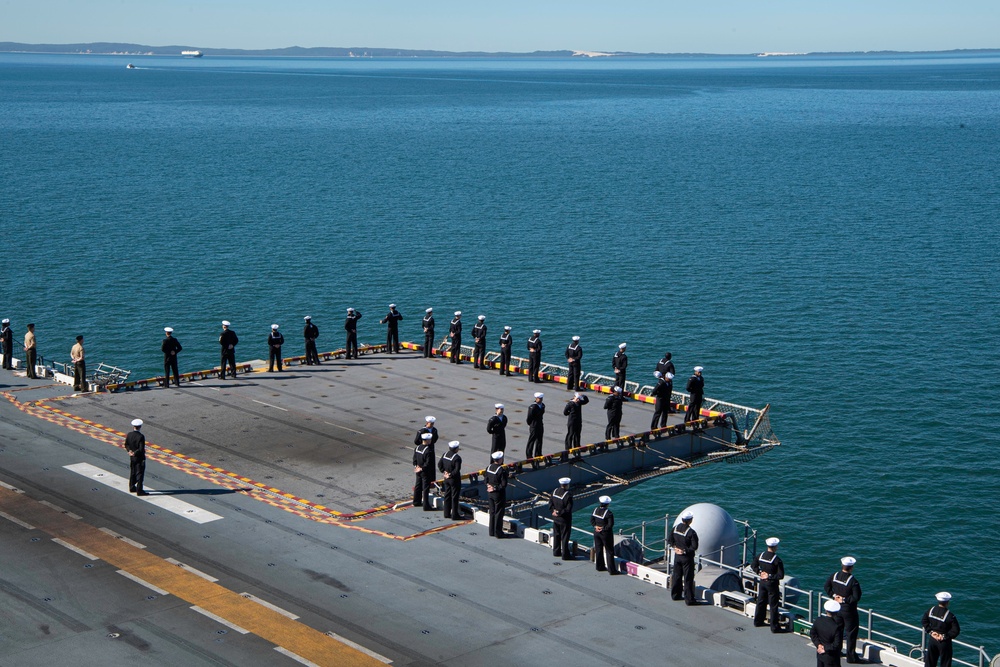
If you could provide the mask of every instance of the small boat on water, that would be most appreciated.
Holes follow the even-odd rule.
[[[128,63],[126,67],[128,69],[136,69],[135,65],[131,63]]]
[[[196,50],[187,50],[181,52],[181,55],[186,57],[199,58],[203,56],[203,52]]]

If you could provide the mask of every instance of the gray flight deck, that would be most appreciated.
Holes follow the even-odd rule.
[[[206,379],[176,387],[82,395],[50,401],[60,419],[17,409],[34,401],[69,394],[69,390],[0,371],[0,387],[10,400],[0,400],[0,482],[24,492],[0,489],[0,553],[5,564],[0,579],[0,665],[193,665],[300,664],[274,647],[296,652],[291,636],[246,634],[192,610],[192,594],[182,586],[156,593],[121,574],[103,559],[92,560],[50,539],[59,530],[24,519],[25,502],[45,501],[81,517],[79,523],[109,530],[144,546],[144,557],[174,559],[217,580],[218,590],[252,594],[321,633],[333,633],[396,665],[808,665],[816,659],[805,638],[755,629],[746,617],[710,606],[688,607],[671,600],[666,591],[631,577],[599,574],[588,560],[554,560],[547,548],[519,539],[493,540],[479,524],[446,521],[438,514],[407,507],[351,522],[314,521],[246,492],[237,484],[224,486],[165,463],[152,448],[145,481],[158,492],[143,500],[63,467],[84,464],[127,478],[127,455],[82,419],[124,432],[137,416],[149,442],[335,511],[352,513],[405,500],[411,497],[413,436],[427,414],[436,415],[441,436],[439,455],[451,438],[462,441],[465,473],[486,466],[491,442],[484,429],[496,401],[508,406],[508,459],[522,459],[527,435],[524,417],[534,391],[544,391],[547,406],[544,454],[562,450],[565,431],[564,402],[572,394],[556,383],[530,384],[524,376],[507,377],[411,352],[398,355],[370,354],[356,360],[330,360],[317,367],[293,366],[280,373],[248,373],[235,380]],[[584,408],[583,443],[604,440],[603,395],[590,392],[592,402]],[[147,502],[162,494],[221,517],[201,524]],[[641,402],[626,403],[621,433],[648,431],[652,407]],[[314,664],[348,664],[332,653]],[[585,524],[588,511],[581,511],[576,524]]]

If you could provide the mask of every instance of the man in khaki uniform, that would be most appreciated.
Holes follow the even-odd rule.
[[[74,391],[87,391],[85,376],[86,372],[85,356],[85,352],[83,344],[84,338],[81,334],[76,337],[76,343],[71,350],[71,358],[74,368]]]
[[[31,379],[37,379],[36,370],[37,355],[36,340],[34,332],[34,323],[27,324],[27,332],[24,337],[24,347],[26,358],[26,365],[27,377]]]

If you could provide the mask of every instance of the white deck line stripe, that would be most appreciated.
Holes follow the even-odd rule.
[[[146,546],[128,538],[106,527],[100,527],[99,530],[105,533],[138,549],[146,549]]]
[[[46,500],[40,500],[38,502],[48,507],[72,518],[76,520],[82,519],[82,517],[71,512],[57,505]]]
[[[0,481],[0,486],[17,493],[23,494],[25,492],[7,483]]]
[[[284,408],[261,401],[255,399],[251,399],[253,402],[269,407],[283,411],[288,412],[288,410]]]
[[[193,574],[214,583],[220,580],[177,560],[173,558],[166,558],[165,560]]]
[[[169,592],[154,585],[124,570],[117,570],[117,573],[128,579],[129,579],[157,593],[162,596],[168,596]]]
[[[35,527],[15,517],[4,512],[0,511],[0,516],[16,524],[29,530],[34,530]]]
[[[223,517],[171,496],[167,495],[158,495],[154,493],[147,496],[133,496],[136,498],[200,524],[222,519]],[[95,481],[132,496],[128,491],[128,483],[127,479],[86,463],[81,463],[63,466],[67,469]],[[148,491],[156,491],[147,487]]]
[[[392,664],[392,660],[385,657],[363,646],[341,636],[331,631],[325,632],[325,634],[344,644],[349,646],[385,664]]]
[[[245,598],[274,611],[293,620],[299,619],[299,616],[292,613],[257,597],[248,593],[244,592],[239,594]]]
[[[358,435],[365,435],[364,433],[341,425],[326,421],[323,422],[328,425],[329,425],[345,430],[349,431]]]
[[[190,381],[189,384],[205,387],[208,386],[198,381]],[[216,387],[208,387],[208,388],[216,391],[220,391],[220,389]]]
[[[276,646],[274,650],[308,667],[320,667],[318,664],[308,660],[280,646]]]
[[[191,609],[241,634],[249,634],[249,631],[241,627],[236,625],[225,619],[213,613],[198,606],[190,606]]]
[[[52,538],[52,541],[93,561],[99,560],[98,557],[58,538]]]

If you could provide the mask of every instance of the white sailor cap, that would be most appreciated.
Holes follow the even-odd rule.
[[[10,322],[11,321],[7,318],[4,318],[0,323],[5,324],[9,324]]]
[[[835,613],[839,612],[841,608],[841,604],[835,600],[829,600],[824,603],[824,610],[831,613]]]
[[[666,378],[671,380],[674,378],[674,374],[669,372],[667,372],[665,376]]]
[[[429,308],[431,307],[425,309],[426,314],[427,313],[431,313],[433,312],[433,308]]]
[[[421,434],[421,439],[427,441],[431,440],[433,438],[433,434],[425,432]]]
[[[169,327],[164,327],[164,332],[168,333],[172,333],[174,331],[173,328]]]
[[[222,326],[228,327],[229,325],[230,327],[230,323],[228,320],[224,320],[221,322]]]
[[[855,565],[857,561],[854,557],[846,556],[841,559],[842,566],[851,567]]]
[[[952,599],[952,595],[948,592],[940,592],[935,595],[936,599],[940,602],[947,602]]]
[[[625,349],[627,346],[627,344],[623,342],[618,345],[619,349]]]
[[[491,454],[491,458],[496,461],[501,459],[505,456],[503,451],[498,451]]]
[[[557,482],[561,485],[569,485],[572,481],[570,477],[561,477]]]
[[[504,328],[505,331],[510,331],[511,329],[512,328],[508,325],[504,326]]]
[[[534,329],[533,332],[533,334],[540,334],[541,332],[541,330],[539,329]]]
[[[348,313],[354,312],[354,308],[352,307],[348,307],[347,310]]]
[[[619,386],[615,386],[613,389],[613,391],[617,393],[621,393],[622,392],[622,388]]]
[[[694,518],[694,513],[689,510],[687,510],[680,515],[680,520],[685,521],[690,520]]]
[[[611,497],[606,495],[603,495],[599,497],[599,503],[602,504],[609,504],[613,501]]]
[[[693,370],[696,372],[700,373],[701,372],[704,370],[702,366],[695,366]]]
[[[454,440],[455,441],[450,441],[448,444],[449,449],[453,449],[451,450],[458,449],[460,446],[460,441]]]
[[[571,340],[575,342],[579,342],[580,340],[580,336],[576,335],[574,336],[573,336]]]
[[[391,303],[390,305],[389,303],[389,308],[392,309],[396,308],[396,304],[395,303]]]
[[[432,416],[425,416],[425,422],[434,423],[436,422],[436,417]]]
[[[276,330],[279,329],[279,325],[277,324],[272,324],[271,327],[272,330]]]
[[[535,392],[534,394],[534,398],[543,398],[544,396],[545,395],[541,392]]]
[[[135,427],[140,427],[144,424],[142,420],[137,418],[131,421],[131,425]]]
[[[454,314],[456,316],[460,316],[462,315],[462,311],[455,311]]]
[[[662,377],[662,373],[659,371],[654,371],[654,377],[659,378],[661,378]]]
[[[766,538],[765,544],[769,547],[774,547],[778,546],[780,542],[779,538],[776,537]]]
[[[574,399],[578,398],[582,395],[578,392],[574,392]]]
[[[311,320],[311,316],[308,316],[308,315],[304,317],[304,320],[308,321]]]
[[[479,315],[477,319],[481,321],[486,319],[486,316],[484,315]]]
[[[504,409],[504,404],[500,403],[497,403],[494,405],[495,409]]]

